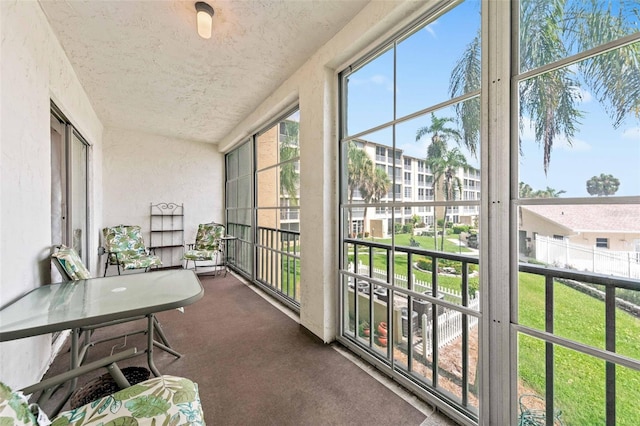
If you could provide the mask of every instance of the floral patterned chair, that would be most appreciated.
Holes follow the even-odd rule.
[[[108,425],[168,424],[175,425],[206,425],[200,401],[197,384],[185,378],[163,375],[131,386],[74,409],[60,413],[50,420],[37,404],[29,404],[25,396],[20,392],[13,391],[0,381],[0,425],[51,425],[55,426]]]
[[[188,268],[189,261],[194,261],[194,268],[197,268],[197,261],[213,261],[217,266],[219,258],[222,254],[224,249],[222,239],[225,232],[225,226],[220,223],[213,223],[200,224],[196,236],[196,240],[194,244],[188,244],[189,249],[184,252],[183,259],[186,261],[185,268]]]
[[[109,265],[116,265],[118,269],[118,273],[120,276],[120,269],[126,270],[135,269],[145,269],[146,272],[152,267],[160,267],[162,263],[159,257],[151,254],[148,248],[145,246],[140,227],[136,226],[119,225],[114,227],[108,227],[103,229],[104,244],[104,252],[107,256],[105,267],[104,276],[106,276],[107,270]]]
[[[90,273],[75,250],[64,245],[59,245],[54,247],[54,251],[52,257],[55,261],[54,263],[61,274],[63,278],[70,280],[79,280],[92,278]]]

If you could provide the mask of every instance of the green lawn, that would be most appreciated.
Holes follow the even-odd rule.
[[[605,423],[605,363],[596,358],[556,346],[554,350],[554,379],[555,407],[563,412],[562,417],[566,425],[593,425]],[[599,348],[604,348],[604,303],[600,301],[561,284],[555,284],[554,289],[554,331],[557,335]],[[544,395],[545,381],[545,344],[537,339],[520,334],[518,342],[519,378],[540,395]],[[616,376],[617,425],[640,425],[640,411],[637,407],[640,400],[640,372],[617,366]],[[521,324],[544,331],[544,277],[521,273],[519,287],[519,315]],[[616,315],[616,352],[640,360],[640,320],[618,309]]]
[[[445,236],[444,244],[444,251],[450,253],[467,253],[472,252],[465,246],[461,247],[447,239],[457,239],[459,235],[452,234]],[[434,237],[420,236],[415,236],[414,240],[420,244],[419,248],[430,250],[439,250],[441,242],[441,236],[437,236],[437,248],[434,244]],[[395,244],[399,246],[410,246],[410,242],[411,234],[395,234]],[[391,244],[391,238],[387,238],[383,239],[375,239],[375,241],[380,243]]]
[[[462,291],[462,278],[443,275],[438,275],[438,286],[458,291]],[[394,261],[395,273],[406,277],[409,271],[408,264],[408,255],[399,252]],[[375,249],[373,257],[373,264],[374,268],[387,271],[387,250]],[[412,272],[416,280],[431,284],[432,277],[430,272],[426,272],[413,268]],[[370,265],[368,252],[360,252],[357,259],[364,265]],[[469,278],[469,286],[472,291],[478,288],[479,282],[478,277]],[[409,245],[409,240],[410,236],[406,234],[395,235],[406,239],[406,244],[401,240],[396,239],[396,244],[401,245]],[[459,247],[453,243],[445,244],[445,249],[450,248],[449,252],[453,252],[457,253]],[[433,237],[416,237],[416,241],[422,241],[430,240],[433,245]],[[413,256],[412,260],[414,263],[426,257],[422,256]],[[392,240],[376,240],[379,242],[390,244]],[[349,262],[353,262],[353,252],[349,256]],[[470,251],[466,247],[462,247],[462,250]],[[421,248],[425,248],[422,242],[420,244]],[[461,262],[453,262],[459,265]]]

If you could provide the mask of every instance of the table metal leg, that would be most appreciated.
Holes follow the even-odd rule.
[[[154,315],[150,313],[147,317],[148,322],[147,345],[147,359],[149,367],[153,374],[157,377],[161,375],[156,366],[153,359],[154,341]]]
[[[70,370],[73,370],[79,367],[80,362],[79,353],[79,338],[80,330],[76,328],[71,330],[70,366]],[[76,377],[69,381],[69,388],[64,396],[56,406],[52,410],[50,413],[51,416],[55,416],[60,412],[75,390],[77,386],[78,378]],[[47,400],[56,389],[58,386],[44,390],[38,399],[38,403],[41,403]]]

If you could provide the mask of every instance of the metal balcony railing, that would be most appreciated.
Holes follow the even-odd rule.
[[[557,377],[562,373],[576,378],[583,374],[593,375],[591,381],[598,377],[592,370],[584,371],[587,367],[580,364],[592,361],[597,365],[602,363],[604,370],[604,383],[594,383],[599,392],[604,390],[604,403],[597,423],[611,425],[627,423],[629,418],[621,418],[626,411],[625,402],[619,401],[618,390],[624,394],[626,386],[621,382],[630,370],[640,370],[640,359],[627,348],[622,348],[623,353],[618,352],[617,343],[623,335],[634,331],[618,328],[617,323],[626,312],[636,319],[640,316],[640,307],[636,304],[640,297],[640,280],[537,265],[520,263],[519,272],[541,277],[540,286],[544,296],[544,312],[540,312],[541,324],[523,323],[521,318],[511,325],[517,336],[525,335],[544,341],[544,389],[538,390],[544,401],[544,419],[555,419],[559,412],[566,412],[565,424],[577,424],[571,409],[567,407],[571,402],[563,399],[562,389],[557,390],[563,380]],[[564,305],[559,302],[558,294],[566,291],[568,286],[577,298],[581,292],[589,297],[584,300],[601,300],[602,317],[598,311],[596,323],[591,323],[586,312],[575,311],[576,303]],[[582,339],[583,331],[595,329],[600,336],[596,344]],[[567,331],[566,316],[571,314],[572,322],[577,322],[581,331],[573,335]],[[572,370],[568,372],[557,370],[565,367]],[[567,354],[574,354],[570,362]],[[588,405],[593,405],[593,401],[584,401]]]
[[[478,296],[483,286],[470,270],[478,268],[478,257],[440,252],[412,246],[407,247],[356,239],[345,239],[342,246],[346,263],[341,270],[342,338],[349,345],[367,353],[393,376],[443,400],[473,421],[478,419],[477,365],[479,341],[477,325],[482,317]],[[614,425],[626,421],[630,385],[624,377],[640,377],[640,358],[623,336],[637,332],[626,328],[621,316],[637,323],[640,316],[640,280],[526,263],[520,263],[516,291],[521,293],[511,325],[514,344],[518,345],[518,363],[519,381],[542,384],[514,396],[519,418],[526,419],[534,410],[544,424],[580,424],[580,418],[572,417],[571,402],[561,389],[568,376],[592,377],[588,381],[601,380],[593,386],[603,394],[599,424]],[[580,312],[580,303],[562,304],[557,295],[569,292],[568,300],[582,296],[596,305],[598,320],[592,324],[585,312]],[[373,324],[388,321],[389,335],[382,344]],[[533,340],[542,351],[542,356],[532,358],[522,339]],[[596,344],[582,339],[582,329],[594,329],[601,334]],[[419,259],[426,259],[436,273],[417,275]],[[440,285],[454,276],[460,286],[455,292]],[[542,295],[531,298],[524,286],[532,281]],[[603,373],[595,374],[589,360],[603,368]],[[538,405],[523,408],[524,396]],[[577,335],[571,335],[566,329],[577,325]],[[597,402],[586,400],[581,407],[592,407]],[[539,378],[526,377],[532,371]]]
[[[284,298],[299,308],[300,300],[300,232],[264,227],[257,227],[256,254],[256,281]]]
[[[472,419],[478,419],[478,405],[476,382],[477,363],[471,361],[470,345],[477,349],[477,326],[481,316],[477,288],[470,284],[477,281],[475,274],[471,279],[471,270],[477,271],[478,257],[439,252],[417,247],[397,246],[392,248],[390,244],[346,238],[343,243],[343,251],[352,262],[341,270],[341,289],[344,317],[343,337],[378,359],[389,368],[389,373],[404,381],[409,380],[419,388],[445,399]],[[452,290],[440,284],[440,273],[449,274],[453,269],[460,270],[458,290]],[[417,273],[426,274],[417,267],[419,259],[426,260],[437,273],[428,273],[429,279],[425,280],[417,277]],[[374,324],[388,322],[389,336],[382,341]],[[459,351],[455,369],[450,367],[451,353]],[[372,329],[363,335],[362,324],[369,324]]]

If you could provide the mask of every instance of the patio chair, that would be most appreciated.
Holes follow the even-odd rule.
[[[199,224],[195,242],[192,244],[187,244],[188,250],[185,251],[183,258],[185,261],[185,269],[188,269],[189,260],[194,262],[194,269],[197,269],[197,262],[206,261],[212,261],[216,266],[223,253],[224,248],[222,238],[225,232],[225,226],[219,223],[211,222],[212,223]]]
[[[119,361],[136,352],[133,348],[130,353],[119,356],[112,356],[48,379],[16,392],[0,381],[0,424],[25,425],[72,424],[76,426],[87,425],[118,424],[122,425],[137,424],[187,424],[195,426],[205,424],[197,383],[182,377],[163,375],[131,385],[122,374],[115,361]],[[48,418],[37,403],[29,403],[25,395],[34,394],[41,391],[45,394],[48,389],[56,388],[67,381],[101,368],[107,368],[120,390],[112,393],[95,392],[99,395],[91,402],[58,414],[59,408],[51,412],[52,418]]]
[[[82,261],[79,255],[75,250],[64,245],[58,245],[54,247],[51,257],[63,278],[72,281],[92,278],[91,274]],[[143,315],[102,324],[88,328],[80,328],[80,331],[84,338],[79,354],[80,363],[83,361],[89,348],[99,343],[127,337],[136,334],[147,333],[147,328],[139,330],[121,334],[115,336],[103,338],[99,340],[90,340],[95,329],[137,320],[145,318]],[[181,354],[172,349],[157,319],[154,314],[153,318],[154,330],[154,334],[160,338],[161,342],[153,340],[155,346],[179,358]]]
[[[64,245],[56,245],[53,250],[52,257],[55,265],[62,276],[64,278],[68,280],[79,280],[92,278],[90,273],[82,261],[75,249],[67,247]]]
[[[162,263],[159,257],[150,253],[149,249],[145,246],[140,227],[138,226],[119,225],[114,227],[108,227],[103,229],[104,244],[103,251],[107,256],[105,263],[104,277],[106,276],[107,270],[110,265],[116,265],[120,276],[121,270],[142,269],[146,272],[152,267],[161,267]]]

